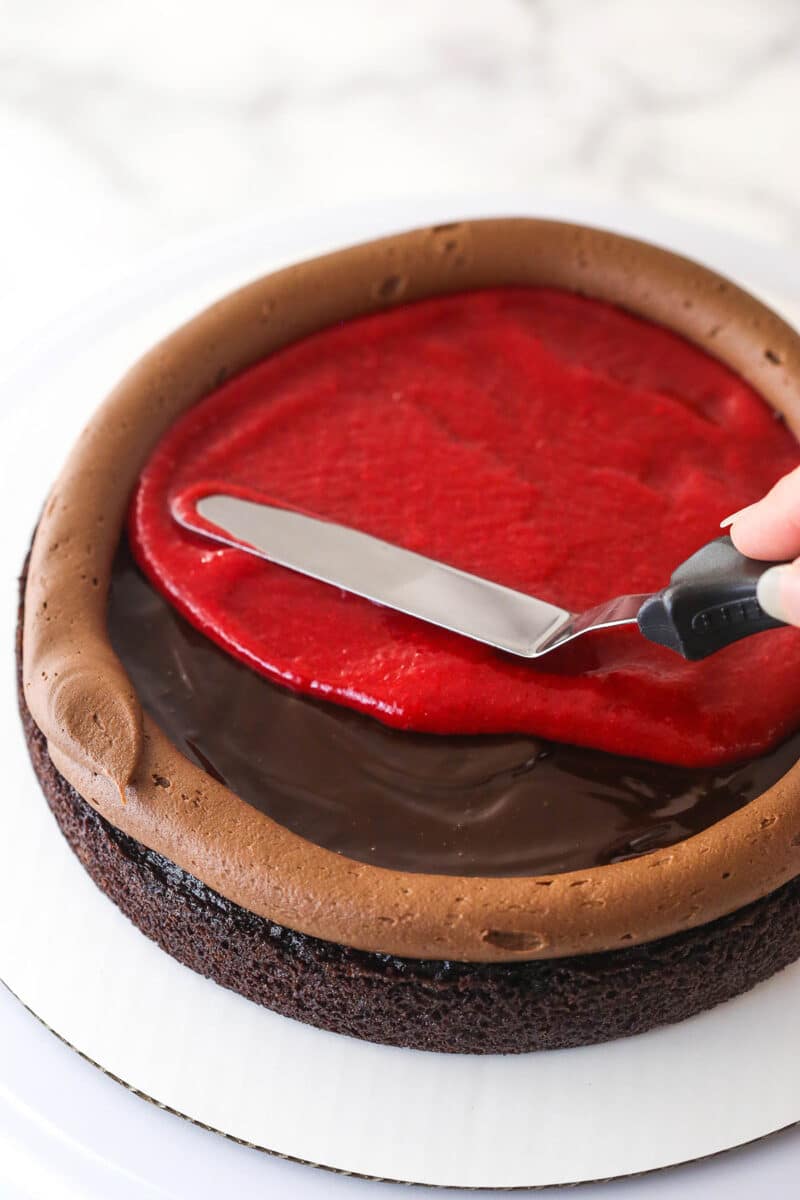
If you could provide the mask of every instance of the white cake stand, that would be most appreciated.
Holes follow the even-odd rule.
[[[800,963],[738,999],[680,1025],[604,1046],[534,1055],[473,1057],[434,1055],[374,1046],[312,1029],[267,1012],[181,967],[136,931],[93,886],[62,840],[28,766],[9,669],[0,694],[5,772],[3,825],[6,847],[0,881],[0,977],[39,1020],[104,1070],[156,1102],[228,1136],[283,1155],[347,1172],[439,1186],[510,1187],[571,1183],[651,1171],[752,1142],[800,1120],[800,1091],[795,1067],[800,1051]],[[799,313],[785,255],[641,215],[595,212],[523,198],[464,197],[343,212],[285,226],[254,225],[186,246],[32,342],[6,381],[0,413],[0,518],[5,567],[0,601],[9,642],[16,610],[14,579],[47,487],[83,422],[129,363],[158,337],[228,288],[285,261],[413,224],[481,214],[551,212],[631,231],[683,250],[736,277],[786,311]],[[147,1104],[58,1041],[8,993],[0,996],[0,1184],[18,1196],[179,1197],[260,1196],[279,1188],[292,1195],[370,1194],[387,1185],[356,1181],[260,1154]],[[756,1185],[779,1198],[800,1165],[800,1139],[793,1130],[746,1149],[692,1167],[591,1187],[592,1194],[630,1197],[749,1196]]]

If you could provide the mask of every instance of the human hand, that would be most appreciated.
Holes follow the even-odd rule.
[[[800,466],[778,481],[766,496],[724,520],[720,526],[730,529],[731,540],[740,552],[752,558],[787,563],[768,569],[758,581],[757,598],[764,611],[779,620],[800,626]]]

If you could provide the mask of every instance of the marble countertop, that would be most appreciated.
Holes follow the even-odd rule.
[[[569,196],[600,204],[621,201],[787,246],[800,244],[800,7],[795,0],[468,0],[409,0],[398,6],[367,0],[260,0],[111,3],[94,0],[2,0],[0,99],[2,259],[7,286],[0,298],[1,339],[8,345],[180,238],[241,220],[387,197],[508,192]]]

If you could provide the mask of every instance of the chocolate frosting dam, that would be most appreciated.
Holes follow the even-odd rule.
[[[800,764],[742,808],[683,842],[632,860],[545,877],[468,877],[393,870],[356,861],[307,841],[247,803],[177,750],[143,708],[110,643],[106,614],[112,568],[132,487],[154,444],[177,416],[226,378],[289,343],[338,321],[437,294],[493,285],[543,285],[571,290],[612,303],[672,330],[712,353],[752,384],[798,435],[800,431],[800,336],[752,297],[712,272],[664,250],[602,231],[548,221],[505,219],[437,226],[387,238],[288,268],[251,284],[205,311],[146,355],[120,383],[81,435],[46,504],[32,547],[25,603],[23,666],[26,701],[58,770],[112,825],[175,863],[235,903],[291,929],[363,950],[415,957],[473,962],[552,958],[634,945],[707,923],[769,893],[800,873]]]

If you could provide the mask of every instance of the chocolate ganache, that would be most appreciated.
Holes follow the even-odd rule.
[[[354,859],[393,869],[453,875],[515,876],[553,874],[612,863],[672,845],[714,824],[766,790],[795,763],[800,749],[800,733],[766,755],[748,762],[707,769],[672,767],[523,736],[441,736],[398,732],[362,714],[294,694],[244,667],[191,627],[146,581],[123,544],[115,562],[109,609],[110,637],[146,709],[183,753],[253,806],[308,840]]]

